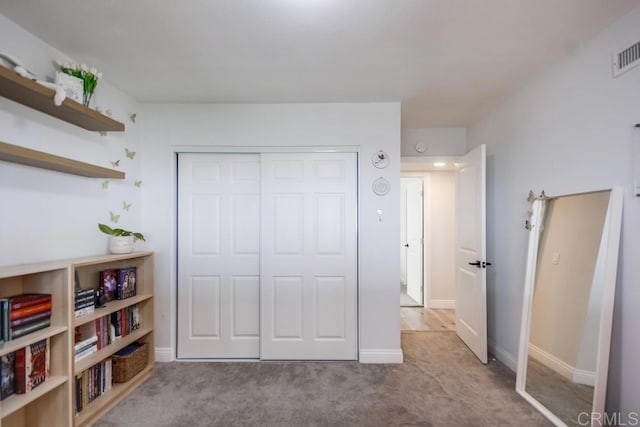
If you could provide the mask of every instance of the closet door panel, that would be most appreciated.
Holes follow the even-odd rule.
[[[259,358],[259,314],[260,164],[258,155],[193,153],[179,155],[178,170],[178,358]]]
[[[357,202],[356,157],[354,153],[268,153],[261,156],[261,324],[261,358],[275,360],[355,360],[357,356],[357,287],[356,216]]]

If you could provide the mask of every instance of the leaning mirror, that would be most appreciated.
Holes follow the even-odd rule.
[[[558,426],[577,425],[599,425],[603,422],[617,263],[622,211],[622,189],[616,189],[552,197],[531,198],[531,217],[527,226],[530,231],[516,385],[516,391]]]

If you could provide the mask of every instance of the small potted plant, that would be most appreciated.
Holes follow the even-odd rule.
[[[123,254],[132,253],[135,241],[136,240],[141,240],[146,241],[142,233],[125,230],[120,228],[114,229],[104,224],[99,223],[98,228],[104,233],[111,236],[110,238],[109,249],[112,254]]]

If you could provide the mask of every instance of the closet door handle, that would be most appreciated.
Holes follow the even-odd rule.
[[[481,266],[481,262],[479,261],[475,261],[477,262],[470,262],[467,264],[478,267],[479,269]]]
[[[403,246],[407,248],[409,247],[409,244],[408,243]]]

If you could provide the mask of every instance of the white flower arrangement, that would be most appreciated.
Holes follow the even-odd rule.
[[[59,63],[62,72],[81,79],[83,82],[83,105],[88,106],[97,85],[98,80],[102,78],[102,73],[100,72],[94,67],[89,68],[86,64],[81,64]]]

